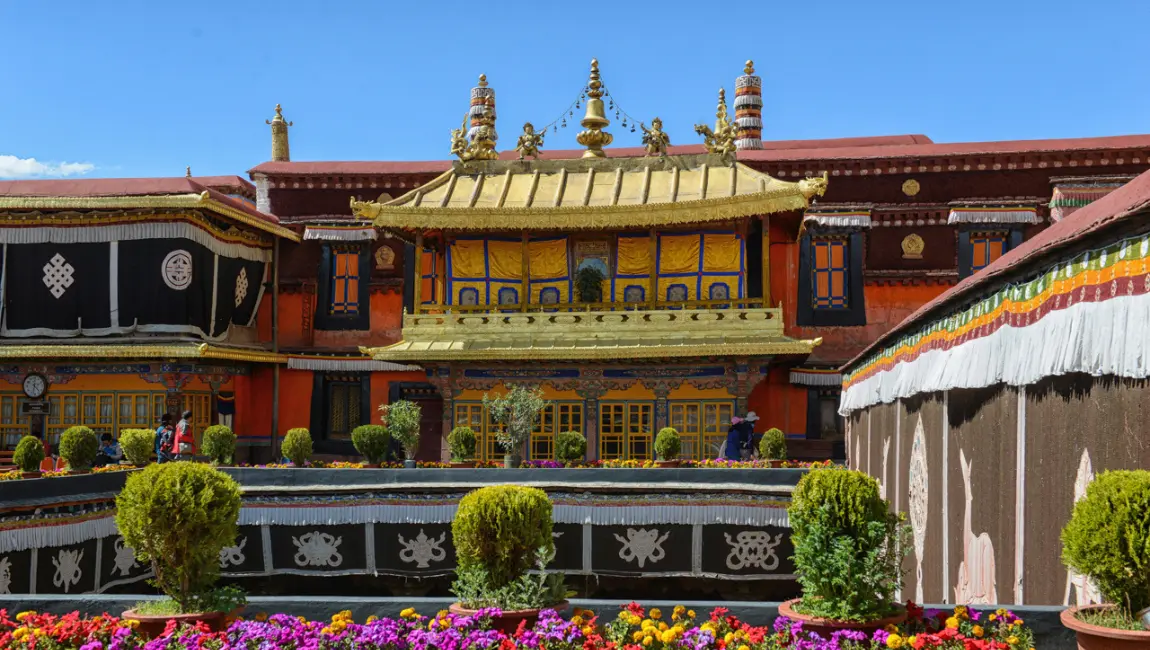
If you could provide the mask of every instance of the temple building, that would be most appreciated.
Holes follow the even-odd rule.
[[[460,122],[444,125],[451,161],[294,162],[288,142],[291,125],[278,105],[271,121],[271,159],[250,169],[249,179],[168,179],[0,183],[5,243],[30,244],[129,242],[119,221],[85,220],[86,212],[111,213],[148,233],[173,210],[205,222],[199,232],[259,249],[267,270],[248,269],[252,307],[241,324],[222,288],[234,265],[224,253],[191,262],[194,269],[211,268],[217,292],[164,314],[178,325],[106,307],[113,320],[78,311],[57,322],[32,322],[9,277],[17,271],[45,276],[44,261],[6,263],[0,425],[13,437],[32,428],[21,383],[30,372],[50,375],[46,400],[71,398],[84,424],[120,411],[122,368],[135,364],[122,393],[150,403],[149,418],[199,395],[200,426],[229,418],[241,439],[241,458],[270,459],[274,441],[291,427],[309,427],[320,453],[352,456],[351,429],[376,420],[378,405],[404,398],[420,401],[425,416],[420,459],[445,458],[447,431],[466,424],[481,434],[483,458],[502,456],[481,399],[517,383],[541,386],[551,404],[523,456],[549,459],[556,432],[575,428],[588,436],[588,458],[649,458],[653,433],[665,425],[680,430],[688,457],[713,457],[733,415],[758,413],[757,432],[776,426],[788,434],[796,457],[844,456],[845,421],[839,414],[843,364],[927,302],[1150,167],[1150,136],[944,144],[916,135],[793,141],[776,139],[786,126],[763,123],[765,80],[747,63],[719,95],[713,125],[670,124],[623,114],[616,101],[627,89],[611,88],[596,62],[574,106],[584,113],[574,138],[560,124],[497,126],[495,78],[459,91]],[[641,128],[643,147],[613,147],[613,132]],[[63,401],[45,416],[51,432],[65,425]],[[85,300],[130,300],[120,292],[84,293]],[[136,421],[127,417],[101,425],[112,432]],[[22,230],[34,221],[44,234],[30,241]],[[149,347],[161,340],[197,357]],[[690,100],[711,107],[712,96]]]

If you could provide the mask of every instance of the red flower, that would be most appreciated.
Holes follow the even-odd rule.
[[[710,616],[712,621],[718,621],[722,617],[726,615],[730,611],[726,608],[722,607],[717,607],[711,612]]]
[[[645,617],[645,611],[643,607],[636,602],[632,602],[625,607],[628,612],[634,615],[641,617]]]
[[[915,620],[921,620],[924,611],[922,607],[912,601],[908,601],[906,605],[908,619]]]
[[[513,641],[505,638],[500,643],[500,650],[515,650],[517,644]]]
[[[526,628],[526,619],[522,619],[519,623],[513,635],[515,639],[521,638],[525,632]]]

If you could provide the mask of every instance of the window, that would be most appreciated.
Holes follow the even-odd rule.
[[[154,430],[162,414],[167,413],[167,393],[162,391],[100,393],[54,391],[45,396],[50,410],[44,420],[44,435],[49,444],[58,445],[63,431],[77,425],[87,426],[100,435],[108,433],[117,438],[124,429],[133,428]],[[19,437],[31,432],[29,417],[20,414],[20,404],[27,400],[20,394],[2,394],[0,398],[0,432],[5,446],[14,446]],[[180,410],[193,410],[193,430],[197,435],[211,424],[213,414],[211,393],[183,393],[183,406]],[[18,430],[19,436],[10,441]]]
[[[83,394],[81,402],[82,411],[82,424],[92,429],[98,437],[106,433],[113,434],[115,427],[114,394]]]
[[[455,411],[454,426],[466,426],[471,428],[476,436],[476,460],[486,460],[495,461],[501,459],[505,453],[504,449],[498,442],[496,435],[502,426],[493,421],[489,414],[485,410],[481,402],[456,402],[454,407]]]
[[[499,289],[498,296],[498,303],[501,305],[518,305],[518,292],[515,288],[507,287]]]
[[[465,288],[460,290],[459,297],[459,305],[472,306],[479,304],[479,294],[477,289],[473,288]]]
[[[334,315],[345,314],[359,314],[359,251],[343,249],[333,249],[331,257],[332,261],[331,282],[332,288],[330,313]]]
[[[973,232],[970,236],[970,241],[972,253],[971,269],[972,273],[977,272],[989,265],[1000,257],[1006,251],[1008,243],[1007,232]]]
[[[560,294],[558,288],[552,287],[545,287],[540,292],[540,304],[559,304]]]
[[[625,286],[624,293],[624,302],[633,303],[645,301],[645,291],[644,287],[636,285]]]
[[[327,429],[328,437],[332,439],[348,439],[353,429],[365,423],[361,419],[362,409],[362,382],[357,379],[352,380],[327,380]]]
[[[192,410],[192,417],[191,424],[196,446],[200,447],[202,431],[212,424],[213,408],[211,393],[182,393],[182,407],[181,411]],[[179,421],[180,414],[176,414],[175,422]]]
[[[680,432],[682,446],[681,458],[703,460],[721,457],[726,438],[726,432],[729,427],[734,407],[733,401],[718,400],[714,401],[670,401],[670,426]]]
[[[709,300],[729,299],[729,289],[728,285],[721,283],[715,283],[710,286],[709,291]]]
[[[600,426],[599,430],[600,442],[599,456],[600,460],[621,459],[633,459],[642,460],[651,458],[651,430],[653,422],[653,402],[600,402]]]
[[[583,432],[583,402],[551,402],[542,414],[539,421],[531,435],[529,446],[529,460],[555,460],[555,455],[554,445],[556,433],[567,431]]]
[[[848,309],[848,288],[847,241],[843,239],[817,239],[812,241],[813,256],[812,275],[812,306],[816,309]]]
[[[4,449],[14,449],[20,438],[30,433],[29,417],[21,415],[21,404],[26,401],[23,395],[13,394],[0,395],[0,433]]]
[[[674,284],[667,287],[667,294],[666,299],[669,301],[686,301],[688,293],[686,285],[682,284]]]

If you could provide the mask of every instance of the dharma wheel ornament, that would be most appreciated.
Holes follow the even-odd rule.
[[[602,86],[597,59],[592,59],[587,95],[585,115],[580,124],[586,129],[577,135],[577,142],[587,148],[583,155],[584,158],[600,158],[605,157],[603,147],[611,144],[613,140],[613,135],[602,130],[611,123],[605,114],[602,98]]]

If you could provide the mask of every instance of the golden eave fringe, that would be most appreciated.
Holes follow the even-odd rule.
[[[206,359],[274,363],[286,363],[288,356],[261,350],[248,350],[215,346],[205,343],[200,344],[144,345],[116,344],[93,345],[89,344],[77,345],[16,345],[8,344],[0,345],[0,359],[34,359],[55,358],[78,359],[148,359],[159,358],[182,359]]]
[[[36,210],[125,209],[206,209],[269,234],[296,242],[302,241],[300,235],[288,228],[256,217],[211,198],[210,192],[198,194],[98,197],[0,197],[0,210]]]
[[[678,345],[672,346],[658,345],[612,346],[580,348],[573,347],[506,348],[467,350],[433,349],[411,350],[396,350],[403,342],[391,346],[375,348],[360,348],[361,352],[381,361],[475,361],[590,360],[600,361],[617,360],[623,358],[640,359],[729,356],[799,355],[810,354],[822,341],[822,337],[814,339],[755,343]]]

